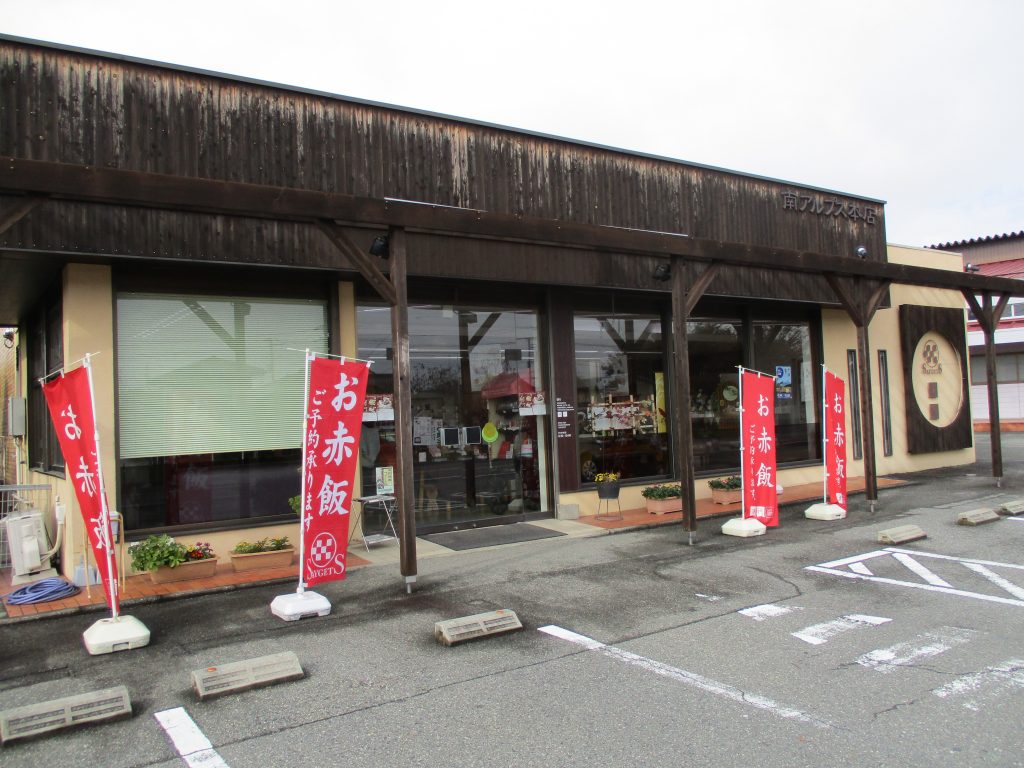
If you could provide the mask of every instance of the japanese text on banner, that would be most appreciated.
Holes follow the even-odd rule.
[[[43,391],[65,461],[69,479],[73,486],[109,606],[116,616],[119,608],[119,594],[116,563],[107,505],[101,497],[103,489],[101,470],[95,438],[96,433],[88,368],[80,367],[44,384]]]
[[[847,454],[845,402],[845,385],[842,379],[827,371],[825,375],[825,461],[827,501],[847,509],[847,487],[846,472]]]
[[[742,369],[743,413],[742,423],[744,446],[744,517],[757,519],[766,526],[773,527],[778,525],[778,512],[776,478],[776,461],[774,403],[775,389],[773,377]]]
[[[315,357],[310,364],[308,400],[306,405],[305,458],[303,469],[303,497],[304,551],[302,581],[307,587],[326,581],[345,579],[353,480],[359,459],[358,452],[368,367],[363,363]]]

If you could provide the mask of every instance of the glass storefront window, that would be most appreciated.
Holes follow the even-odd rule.
[[[777,459],[780,464],[811,460],[820,457],[820,442],[816,414],[811,323],[806,320],[782,320],[758,318],[756,308],[744,314],[748,317],[695,317],[688,324],[691,382],[691,415],[696,472],[731,471],[739,468],[739,393],[738,366],[743,365],[776,376],[775,401]]]
[[[287,499],[299,492],[304,379],[303,354],[290,348],[328,351],[327,305],[325,301],[136,293],[120,293],[117,297],[117,378],[120,484],[120,509],[130,530],[217,523],[291,514]]]
[[[623,480],[669,474],[670,461],[665,353],[660,316],[624,313],[578,313],[574,318],[576,365],[579,470],[581,482],[592,482],[597,473],[617,472]]]
[[[815,421],[815,397],[814,393],[810,328],[808,323],[780,322],[756,319],[753,323],[753,368],[775,375],[775,412],[777,460],[780,464],[817,458],[820,454],[820,443]]]
[[[413,471],[416,514],[418,529],[439,529],[513,518],[548,510],[547,408],[539,348],[538,314],[532,310],[450,305],[409,306],[410,381],[412,393]],[[390,312],[384,307],[363,305],[357,309],[359,356],[373,361],[361,447],[362,491],[365,496],[376,491],[383,470],[396,467]]]
[[[688,324],[690,363],[691,418],[693,439],[694,468],[696,472],[735,468],[739,466],[739,382],[737,366],[742,365],[743,353],[741,341],[742,321],[737,318],[706,318],[692,320]]]

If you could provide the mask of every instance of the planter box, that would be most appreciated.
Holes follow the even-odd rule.
[[[212,558],[204,560],[185,562],[173,568],[169,567],[162,567],[149,572],[152,583],[163,583],[195,579],[209,578],[216,574],[217,566],[217,558]]]
[[[236,572],[260,569],[286,567],[292,564],[294,548],[289,547],[285,549],[265,552],[241,554],[230,554],[232,565]]]
[[[618,481],[611,482],[603,482],[597,483],[598,499],[611,500],[618,499],[620,490],[620,485]]]
[[[734,489],[730,490],[722,489],[711,489],[712,493],[712,499],[714,503],[723,505],[738,504],[742,502],[742,489]]]
[[[683,506],[681,497],[674,497],[663,499],[646,499],[646,506],[648,513],[658,515],[682,511]]]

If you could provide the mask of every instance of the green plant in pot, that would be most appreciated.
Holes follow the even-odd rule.
[[[265,538],[255,542],[251,542],[242,541],[233,548],[232,554],[251,554],[255,553],[279,551],[290,548],[292,548],[288,536],[277,538]]]
[[[155,534],[129,547],[133,570],[148,571],[154,583],[204,577],[215,574],[217,558],[209,543],[203,542],[187,545],[178,542],[166,534]]]
[[[707,481],[712,493],[712,499],[715,503],[722,504],[733,504],[741,501],[741,493],[742,481],[739,476],[734,475],[723,478],[718,478]]]
[[[740,477],[736,475],[732,475],[724,478],[718,478],[707,481],[709,486],[712,490],[737,490],[741,488],[742,482]]]
[[[681,484],[662,484],[645,487],[640,494],[645,498],[648,512],[652,514],[663,514],[682,510],[682,493]]]
[[[287,536],[277,538],[269,537],[253,542],[241,541],[231,551],[231,562],[235,571],[244,571],[262,568],[288,567],[292,561],[294,550]]]
[[[681,488],[681,484],[663,484],[645,487],[640,494],[646,499],[661,500],[677,498],[681,498],[682,494]]]
[[[619,494],[619,474],[615,472],[603,472],[595,475],[594,480],[597,485],[598,495],[599,499],[617,499]]]

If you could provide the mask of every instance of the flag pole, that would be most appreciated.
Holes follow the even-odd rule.
[[[846,510],[838,504],[829,503],[829,485],[830,481],[829,464],[829,422],[830,406],[828,398],[828,368],[822,363],[822,404],[821,419],[822,441],[823,483],[823,497],[821,502],[813,504],[805,510],[805,517],[809,519],[828,521],[838,520],[846,517]]]
[[[102,535],[106,557],[109,600],[110,598],[111,618],[98,620],[83,633],[83,642],[90,655],[98,655],[147,646],[150,640],[150,630],[134,616],[119,614],[119,585],[116,568],[113,561],[110,520],[102,469],[100,443],[90,354],[84,356],[84,365],[86,369],[93,423],[93,436],[96,452],[96,466],[100,499]],[[88,524],[86,524],[84,543],[87,552],[89,543]],[[84,580],[89,584],[88,561],[87,555]]]
[[[111,618],[117,619],[119,615],[119,593],[115,567],[112,561],[112,541],[104,478],[102,469],[101,452],[97,421],[93,378],[90,355],[86,354],[84,358],[84,366],[86,370],[93,418],[94,441],[96,448],[96,469],[98,477],[98,485],[100,497],[101,517],[100,523],[107,568],[107,575],[109,583],[108,590],[111,612]]]
[[[741,366],[738,366],[739,378],[738,396],[740,405],[739,410],[740,462],[741,488],[741,518],[747,518],[746,509],[747,505],[746,498],[746,464],[745,457],[746,449],[744,429],[744,423],[745,409],[743,406],[743,374],[745,369]]]
[[[829,478],[827,458],[827,452],[828,438],[826,425],[828,421],[826,417],[828,406],[826,389],[827,385],[827,367],[822,363],[822,451],[823,473],[823,504],[828,504],[828,482]]]
[[[293,621],[308,616],[326,616],[332,611],[329,599],[314,591],[306,591],[304,579],[305,575],[305,531],[307,515],[306,505],[308,492],[306,483],[308,446],[309,418],[308,414],[311,364],[318,355],[306,347],[305,358],[303,408],[302,453],[299,534],[299,571],[298,584],[295,592],[275,597],[270,604],[271,613],[285,621]]]
[[[308,404],[310,373],[310,364],[313,356],[309,348],[305,348],[304,364],[303,418],[302,443],[302,465],[300,469],[301,484],[300,497],[299,544],[299,570],[298,585],[296,590],[297,594],[302,594],[304,590],[303,575],[304,577],[305,554],[304,539],[307,495],[306,482],[306,469],[308,437]]]

